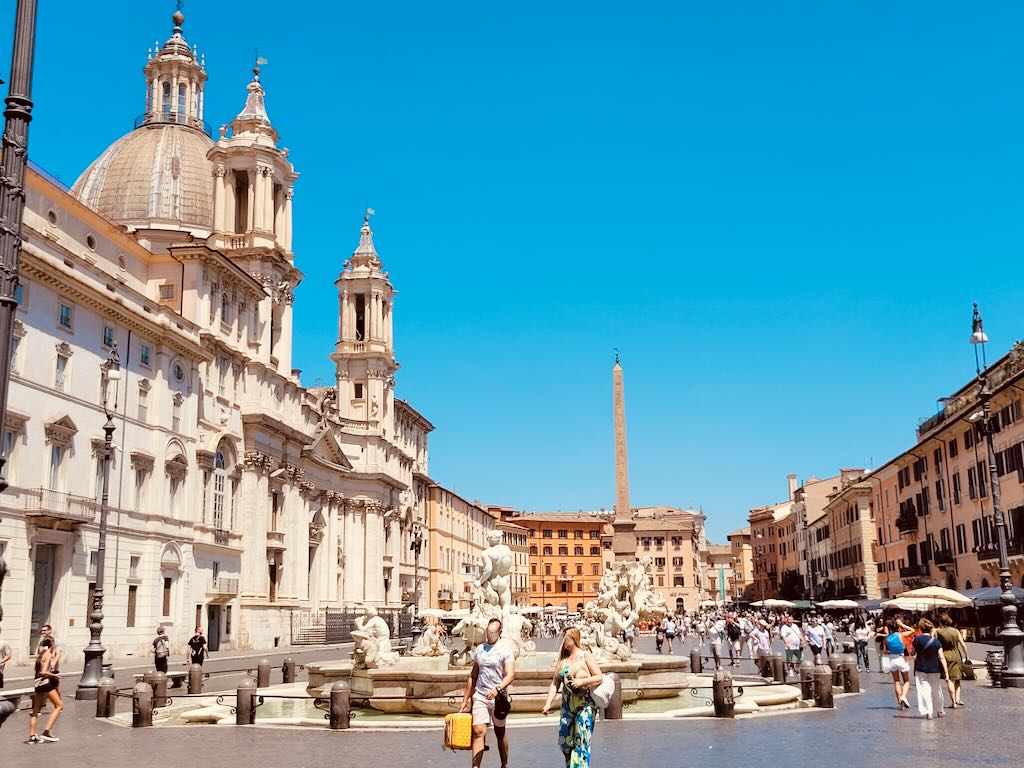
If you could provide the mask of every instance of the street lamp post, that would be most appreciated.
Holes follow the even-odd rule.
[[[10,374],[12,336],[17,303],[21,242],[21,233],[25,200],[24,179],[27,162],[28,128],[32,115],[31,89],[35,42],[36,0],[18,0],[17,4],[10,76],[11,80],[4,113],[5,121],[0,162],[0,424],[5,423]],[[0,493],[8,487],[4,466],[7,457],[0,454]]]
[[[981,404],[980,423],[986,439],[986,448],[992,498],[993,518],[997,541],[999,574],[1001,591],[1003,627],[1000,633],[1004,646],[1004,665],[1002,684],[1004,688],[1024,688],[1024,633],[1018,625],[1016,600],[1013,594],[1011,574],[1009,567],[1005,517],[1001,506],[1000,485],[993,442],[993,435],[996,429],[991,416],[991,400],[993,395],[990,384],[984,344],[989,340],[984,331],[981,315],[975,302],[974,307],[970,343],[975,346],[976,368],[980,387],[979,398]],[[978,357],[979,347],[981,351],[980,361]],[[977,414],[971,420],[978,421]]]
[[[107,361],[102,365],[103,405],[106,420],[103,427],[104,435],[100,513],[95,584],[90,616],[90,641],[84,650],[85,661],[83,671],[76,693],[76,700],[95,700],[102,675],[105,650],[101,644],[104,591],[105,552],[108,522],[110,465],[113,451],[113,434],[115,430],[113,414],[117,406],[116,384],[121,378],[119,355],[114,341]],[[114,408],[108,407],[107,391],[111,382],[115,384]]]

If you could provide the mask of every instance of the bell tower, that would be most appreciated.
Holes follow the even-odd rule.
[[[394,375],[399,366],[394,356],[393,335],[393,301],[396,294],[377,254],[369,221],[373,211],[368,208],[361,231],[359,244],[336,281],[339,299],[338,342],[331,358],[336,364],[338,414],[345,418],[375,424],[379,433],[393,435]]]
[[[173,27],[171,36],[161,47],[158,43],[151,51],[144,72],[147,88],[145,113],[136,120],[136,126],[153,123],[171,123],[188,126],[209,133],[203,121],[204,99],[204,89],[207,76],[204,63],[184,39],[182,29],[185,17],[179,8],[172,16]]]
[[[219,137],[206,155],[213,165],[213,226],[208,245],[226,255],[265,286],[269,296],[255,308],[254,326],[260,328],[261,348],[268,351],[269,361],[281,375],[290,376],[292,371],[292,308],[293,292],[303,275],[295,266],[292,248],[292,201],[294,184],[298,176],[288,158],[288,150],[277,146],[279,137],[268,116],[259,66],[255,66],[242,110],[228,126],[220,126]]]

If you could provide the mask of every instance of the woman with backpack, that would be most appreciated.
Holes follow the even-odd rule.
[[[883,664],[883,671],[887,667],[892,676],[898,709],[911,708],[907,699],[910,686],[910,668],[907,659],[907,651],[904,638],[913,634],[914,630],[893,618],[885,620],[885,632]]]
[[[169,639],[165,633],[165,629],[162,625],[156,629],[157,634],[152,643],[156,671],[167,673],[168,669],[169,645]]]

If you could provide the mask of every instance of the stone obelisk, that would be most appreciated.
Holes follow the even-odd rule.
[[[636,559],[635,523],[632,518],[629,496],[628,464],[623,374],[618,353],[616,352],[613,374],[613,390],[616,492],[615,503],[615,515],[613,523],[613,550],[616,561],[631,561]]]

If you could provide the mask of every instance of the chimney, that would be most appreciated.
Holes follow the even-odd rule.
[[[796,490],[798,486],[797,481],[797,474],[787,474],[788,488],[788,497],[790,501],[794,500]]]

